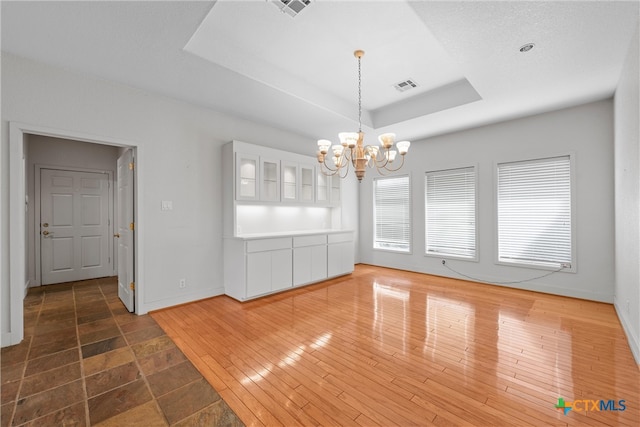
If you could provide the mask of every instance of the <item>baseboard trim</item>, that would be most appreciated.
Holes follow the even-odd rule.
[[[632,326],[631,328],[631,323],[625,313],[622,307],[620,307],[616,301],[614,305],[616,312],[626,336],[629,346],[636,362],[639,366],[640,370],[640,347],[639,336],[634,335]]]
[[[565,288],[534,281],[525,281],[513,284],[501,284],[504,278],[481,275],[476,275],[475,280],[473,280],[450,273],[446,270],[435,272],[423,269],[414,265],[403,265],[397,264],[391,265],[368,263],[364,262],[363,264],[401,270],[441,277],[452,279],[463,280],[470,282],[509,288],[550,294],[607,303],[613,304],[613,295],[592,292]]]
[[[139,315],[146,314],[151,311],[154,311],[178,305],[186,304],[200,300],[222,295],[225,293],[224,287],[217,287],[219,288],[210,289],[185,295],[181,295],[177,297],[172,297],[146,303],[140,305]]]
[[[11,332],[2,333],[0,344],[0,347],[6,347],[18,344],[22,341],[23,337],[19,334]]]

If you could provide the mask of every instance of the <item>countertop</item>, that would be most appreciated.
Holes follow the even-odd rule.
[[[259,233],[255,233],[243,234],[235,236],[227,236],[224,238],[230,239],[249,240],[269,238],[290,237],[302,236],[309,235],[328,234],[349,233],[353,233],[353,230],[345,229],[323,229],[321,230],[311,230],[295,231],[279,232]]]

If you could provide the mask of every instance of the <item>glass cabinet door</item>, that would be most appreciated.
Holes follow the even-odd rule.
[[[246,155],[240,153],[236,153],[236,200],[257,200],[259,196],[257,182],[258,184],[258,156]]]
[[[332,205],[339,205],[341,198],[341,179],[338,173],[330,177],[331,183],[331,192],[330,201]]]
[[[300,202],[312,203],[315,201],[314,188],[314,167],[310,166],[300,165]]]
[[[328,202],[328,182],[330,178],[322,173],[321,169],[319,167],[317,170],[317,175],[316,184],[317,182],[316,191],[317,201],[320,205]]]
[[[298,165],[295,163],[289,163],[282,161],[282,201],[296,201],[298,197],[297,196],[297,181]]]
[[[260,199],[264,201],[280,201],[280,166],[279,161],[276,161],[261,159],[261,182]]]

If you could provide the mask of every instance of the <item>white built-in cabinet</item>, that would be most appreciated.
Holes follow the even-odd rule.
[[[339,205],[341,201],[341,179],[339,175],[340,174],[336,174],[328,177],[330,181],[331,185],[330,204],[333,205]]]
[[[255,155],[240,153],[236,153],[236,176],[235,180],[236,194],[236,200],[259,200],[259,188],[258,184],[259,180],[259,157]]]
[[[273,239],[250,240],[246,242],[246,294],[256,296],[292,287],[292,247],[290,238],[279,238]]]
[[[235,201],[252,201],[324,206],[340,206],[341,180],[338,175],[326,176],[321,172],[320,168],[310,161],[302,162],[288,161],[250,153],[238,151],[234,153],[235,157],[235,172],[234,176],[235,188]]]
[[[353,271],[354,261],[354,257],[353,238],[351,233],[341,233],[328,235],[327,255],[328,275],[330,277],[347,274]]]
[[[260,201],[276,202],[280,200],[280,192],[281,188],[280,181],[280,161],[261,157],[260,160]]]
[[[316,199],[319,204],[329,204],[329,199],[330,178],[322,173],[318,166],[316,177]]]
[[[243,301],[295,287],[300,286],[351,273],[354,269],[353,254],[353,232],[328,232],[284,237],[264,238],[226,238],[224,245],[225,261],[224,268],[225,290],[226,294],[238,300]]]
[[[307,204],[311,204],[316,202],[315,190],[315,165],[300,164],[299,167],[300,178],[299,193],[299,199],[301,203]]]
[[[327,235],[321,234],[322,235],[298,236],[293,238],[293,285],[296,286],[323,280],[328,277],[327,250]]]
[[[287,202],[294,202],[298,200],[298,188],[299,184],[298,173],[298,164],[293,162],[283,161],[281,162],[282,174],[282,201]]]
[[[237,141],[234,141],[222,147],[223,169],[224,281],[226,295],[242,301],[351,273],[354,267],[354,244],[352,231],[340,230],[341,180],[339,176],[324,176],[315,158]]]

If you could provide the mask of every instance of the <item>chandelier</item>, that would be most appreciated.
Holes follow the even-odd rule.
[[[330,176],[338,174],[342,178],[346,178],[350,165],[353,166],[358,181],[362,181],[367,167],[374,168],[382,175],[399,170],[404,165],[404,158],[410,146],[410,141],[400,141],[395,143],[397,151],[393,149],[395,133],[384,133],[378,137],[381,147],[374,145],[364,145],[364,135],[361,122],[362,111],[361,82],[361,59],[364,55],[364,51],[357,50],[353,53],[358,62],[358,116],[359,128],[358,132],[343,132],[339,133],[340,144],[332,145],[331,141],[324,139],[318,140],[317,160],[321,165],[321,170],[324,175]],[[397,166],[395,162],[398,152],[401,156],[402,162]],[[331,147],[331,154],[328,152]]]

